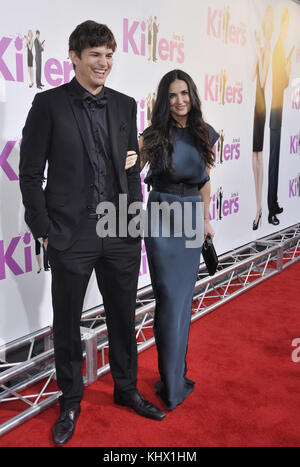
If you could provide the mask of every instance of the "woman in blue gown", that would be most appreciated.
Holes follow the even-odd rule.
[[[212,147],[219,136],[215,130],[203,120],[200,102],[195,84],[189,75],[180,70],[173,70],[164,76],[159,85],[150,125],[140,138],[141,166],[148,162],[150,169],[144,182],[153,186],[148,199],[147,213],[148,221],[145,242],[150,273],[156,304],[154,323],[154,332],[158,355],[158,364],[160,379],[155,386],[167,409],[171,410],[181,403],[194,388],[194,382],[187,378],[186,356],[191,317],[193,294],[199,266],[203,240],[206,235],[215,236],[209,220],[210,184],[209,172],[214,160]],[[167,206],[176,206],[177,211],[168,210]],[[161,210],[152,208],[161,205]],[[176,217],[179,209],[182,215]]]

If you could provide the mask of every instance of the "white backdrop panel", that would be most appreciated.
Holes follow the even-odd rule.
[[[51,324],[52,316],[50,290],[51,280],[48,272],[36,273],[35,243],[24,221],[18,181],[18,165],[22,129],[35,93],[40,91],[34,86],[30,88],[25,37],[29,30],[40,30],[42,41],[46,40],[43,54],[42,79],[46,89],[68,82],[74,76],[68,57],[68,37],[77,24],[87,19],[105,23],[113,30],[118,43],[113,69],[107,84],[135,98],[138,105],[138,131],[142,132],[149,123],[147,117],[147,104],[154,98],[159,80],[168,71],[175,68],[183,69],[192,76],[198,87],[205,119],[218,131],[224,130],[224,138],[222,163],[217,161],[211,172],[211,219],[216,232],[215,243],[219,254],[247,243],[256,238],[274,232],[277,228],[267,223],[267,199],[269,147],[269,120],[272,91],[272,79],[271,64],[266,83],[266,119],[263,156],[264,168],[263,193],[263,221],[259,230],[253,232],[252,225],[256,208],[254,182],[252,170],[252,144],[256,81],[252,79],[256,55],[254,30],[260,32],[265,9],[271,3],[274,14],[274,28],[271,40],[272,51],[278,38],[281,12],[285,8],[289,8],[290,20],[285,47],[286,57],[294,45],[290,83],[284,94],[283,118],[279,175],[279,200],[284,209],[277,230],[299,222],[299,186],[300,164],[299,124],[300,104],[300,42],[299,37],[300,7],[290,0],[226,0],[194,0],[180,1],[112,0],[108,3],[96,0],[77,1],[71,0],[43,2],[32,0],[29,4],[19,0],[7,5],[0,19],[0,311],[0,345]],[[155,62],[149,53],[147,30],[149,18],[155,16],[158,27]],[[84,305],[85,310],[102,303],[93,274],[89,285]],[[140,288],[150,283],[145,250],[143,246],[139,283]],[[222,189],[222,206],[220,212],[217,200]],[[147,193],[143,184],[146,202]]]

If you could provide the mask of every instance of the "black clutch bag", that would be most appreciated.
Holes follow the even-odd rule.
[[[214,275],[217,269],[218,263],[218,257],[214,247],[213,242],[210,236],[206,236],[206,238],[203,244],[202,251],[202,255],[206,265],[209,275]]]

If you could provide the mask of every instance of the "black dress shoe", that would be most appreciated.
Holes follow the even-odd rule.
[[[281,206],[280,208],[278,204],[275,209],[275,214],[281,214],[283,212],[283,208]]]
[[[54,443],[59,446],[63,445],[70,440],[74,432],[76,422],[78,418],[80,413],[80,409],[69,409],[65,410],[62,410],[59,417],[56,422],[54,426],[52,431],[53,433]]]
[[[275,216],[277,215],[269,215],[268,217],[268,221],[270,224],[277,225],[279,224],[279,221],[277,217]]]
[[[262,217],[262,213],[261,211],[257,220],[257,221],[256,223],[254,219],[253,223],[253,230],[257,230],[261,221]]]
[[[114,394],[114,402],[119,405],[126,406],[133,408],[135,412],[142,416],[155,420],[163,420],[165,417],[165,413],[148,401],[143,398],[138,391],[132,393],[128,393],[122,396],[117,393]]]

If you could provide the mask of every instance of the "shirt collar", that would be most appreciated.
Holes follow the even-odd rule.
[[[75,89],[78,96],[78,97],[82,98],[85,93],[87,93],[91,95],[91,96],[102,97],[105,93],[105,86],[102,87],[101,91],[97,94],[95,95],[91,93],[86,89],[77,81],[76,77],[73,78],[74,88]]]

